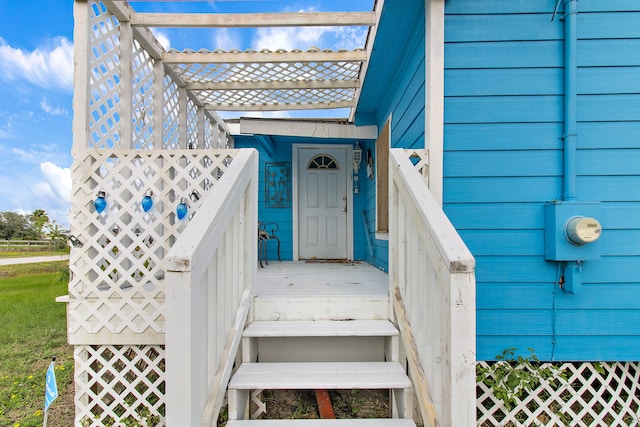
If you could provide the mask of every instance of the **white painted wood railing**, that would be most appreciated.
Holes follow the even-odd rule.
[[[208,195],[198,211],[166,257],[166,420],[168,426],[215,425],[238,349],[242,330],[247,318],[255,279],[257,264],[257,220],[258,158],[256,150],[242,149],[234,159],[229,168]]]
[[[424,179],[401,149],[391,149],[390,154],[389,200],[390,206],[389,239],[389,277],[394,308],[393,316],[401,330],[405,351],[421,414],[425,426],[476,426],[475,338],[475,260],[429,190]]]

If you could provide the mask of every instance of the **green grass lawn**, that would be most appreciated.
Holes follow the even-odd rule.
[[[0,250],[0,259],[9,258],[32,257],[44,256],[48,256],[69,255],[69,248],[59,250],[55,251],[44,250],[40,251],[27,251],[5,250]]]
[[[16,427],[41,426],[43,422],[43,412],[46,370],[53,356],[57,358],[55,373],[60,396],[49,409],[48,427],[73,425],[73,408],[63,396],[68,396],[73,388],[73,348],[66,344],[66,304],[55,302],[55,297],[67,294],[67,278],[62,274],[67,268],[67,262],[53,262],[0,267],[0,426]]]

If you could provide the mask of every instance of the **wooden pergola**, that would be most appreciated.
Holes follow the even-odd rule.
[[[358,12],[244,13],[240,14],[190,13],[143,13],[135,11],[126,1],[104,0],[104,4],[118,20],[122,32],[131,32],[131,37],[136,39],[155,61],[162,61],[165,70],[180,86],[189,92],[189,96],[198,107],[203,107],[207,111],[258,111],[315,110],[347,108],[353,113],[370,56],[381,5],[375,5],[374,11]],[[368,36],[364,47],[353,50],[334,50],[319,48],[304,50],[202,50],[166,51],[155,38],[149,28],[262,28],[267,27],[368,27]]]

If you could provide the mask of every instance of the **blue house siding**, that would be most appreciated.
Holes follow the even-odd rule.
[[[411,0],[398,3],[384,8],[374,47],[374,53],[371,59],[357,111],[356,118],[356,125],[365,125],[376,124],[381,131],[389,118],[391,118],[391,138],[390,143],[392,148],[424,148],[425,102],[425,41],[424,37],[425,19],[424,1]],[[384,239],[376,239],[376,191],[375,184],[372,180],[367,187],[366,216],[368,220],[368,231],[373,241],[374,257],[368,256],[365,260],[384,270],[388,270],[388,241]],[[376,160],[375,143],[370,146]]]
[[[563,196],[564,44],[562,12],[551,22],[556,0],[457,0],[446,2],[445,45],[444,209],[477,259],[477,359],[490,360],[507,348],[532,349],[544,360],[637,360],[640,353],[640,170],[640,24],[640,3],[636,0],[583,0],[579,1],[577,61],[578,115],[576,199],[601,202],[603,233],[600,243],[602,259],[582,264],[583,287],[577,295],[565,293],[557,285],[562,273],[561,265],[544,259],[544,205]],[[392,147],[424,147],[425,102],[424,4],[423,0],[387,1],[357,110],[356,124],[383,126],[390,116]],[[387,270],[388,246],[385,239],[375,239],[376,182],[367,178],[364,163],[360,171],[360,194],[354,196],[355,257]],[[280,222],[284,260],[292,256],[291,209],[266,209],[261,195],[260,219]],[[302,141],[274,137],[276,150],[272,158],[261,150],[261,175],[266,162],[291,161],[291,143]],[[360,141],[364,159],[369,149],[377,161],[374,141]],[[247,141],[235,139],[239,147]],[[249,144],[260,148],[254,139]]]
[[[541,359],[570,360],[637,360],[640,353],[640,243],[640,33],[640,4],[636,1],[607,1],[585,0],[579,1],[577,61],[578,112],[577,200],[602,201],[602,259],[583,263],[583,288],[577,296],[566,293],[554,286],[561,274],[556,262],[544,261],[544,204],[563,197],[563,57],[564,46],[561,14],[551,23],[555,0],[540,1],[460,0],[446,3],[445,36],[445,107],[444,208],[477,260],[477,359],[489,360],[506,348],[533,348]]]

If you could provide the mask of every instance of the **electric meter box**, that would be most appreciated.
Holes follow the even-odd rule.
[[[600,244],[599,240],[602,230],[599,220],[601,211],[600,202],[568,201],[558,201],[544,205],[545,259],[557,261],[583,261],[600,259]]]

